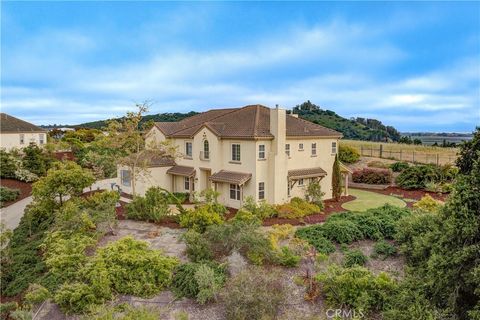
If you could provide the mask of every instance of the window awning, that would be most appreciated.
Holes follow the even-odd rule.
[[[176,165],[167,170],[167,174],[190,177],[195,176],[195,169],[192,167]]]
[[[252,175],[251,173],[245,173],[223,170],[221,170],[216,173],[212,174],[209,179],[214,182],[219,182],[235,184],[242,185],[246,183],[247,181],[251,179]]]
[[[315,168],[310,168],[291,170],[288,171],[288,179],[291,180],[295,180],[307,178],[323,177],[327,175],[327,172],[320,167],[313,167]]]

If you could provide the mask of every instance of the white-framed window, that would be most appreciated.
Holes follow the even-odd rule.
[[[316,143],[312,143],[311,146],[311,154],[312,156],[316,156],[317,154],[317,145]]]
[[[259,145],[258,156],[259,159],[265,159],[265,145]]]
[[[236,200],[240,200],[240,186],[235,184],[230,184],[230,199]]]
[[[124,186],[130,187],[131,185],[131,171],[129,170],[121,170],[120,172],[121,180],[121,184]]]
[[[298,181],[298,185],[301,186],[305,185],[304,184],[304,179],[299,179]]]
[[[285,151],[288,157],[289,155],[290,157],[290,144],[286,144],[285,147]]]
[[[331,147],[331,152],[332,154],[336,154],[337,152],[337,142],[332,142]]]
[[[190,189],[190,178],[188,177],[184,177],[184,189],[189,191]]]
[[[44,144],[44,134],[42,133],[40,134],[39,135],[39,144],[42,144],[40,145]]]
[[[263,182],[259,182],[259,192],[258,196],[259,200],[263,200],[265,197],[265,183]]]
[[[192,147],[192,142],[186,142],[185,145],[185,153],[187,157],[192,157],[193,152]]]
[[[209,159],[209,144],[208,140],[204,140],[203,146],[204,156],[203,154],[204,159]]]
[[[240,144],[232,144],[231,160],[234,161],[240,161],[241,157],[240,152]]]
[[[304,150],[304,144],[303,143],[299,143],[298,148],[301,152],[302,151]]]
[[[24,144],[25,140],[25,138],[24,134],[20,134],[20,144]]]

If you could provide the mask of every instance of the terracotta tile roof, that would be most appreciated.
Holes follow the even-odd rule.
[[[176,165],[171,168],[167,170],[167,174],[177,175],[182,176],[190,177],[195,175],[195,169],[192,167]]]
[[[304,178],[323,177],[327,175],[327,172],[320,167],[315,167],[313,168],[307,168],[303,169],[289,170],[288,173],[288,178],[291,180],[301,179]]]
[[[156,127],[160,129],[167,137],[188,138],[193,137],[204,125],[218,136],[222,138],[242,138],[246,139],[263,138],[270,139],[274,137],[270,131],[270,109],[261,105],[250,105],[240,108],[218,109],[211,110],[182,120],[178,122],[157,122]],[[316,124],[288,115],[286,116],[286,136],[335,137],[341,137],[340,133]]]
[[[36,126],[30,123],[12,116],[5,113],[0,113],[0,132],[4,133],[8,133],[37,132],[47,132],[47,131]]]
[[[220,170],[220,171],[211,175],[209,179],[214,182],[221,182],[242,185],[248,181],[252,177],[252,173],[245,173],[230,171],[224,170]]]

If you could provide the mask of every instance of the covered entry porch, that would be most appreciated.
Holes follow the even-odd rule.
[[[220,191],[220,188],[224,194],[227,189],[227,197],[224,197],[226,206],[229,206],[238,208],[242,206],[243,202],[244,194],[244,187],[247,182],[251,179],[252,175],[251,173],[245,173],[225,170],[221,170],[209,176],[209,180],[213,182],[215,191]]]
[[[195,182],[196,170],[192,167],[176,165],[168,169],[166,173],[172,176],[172,183],[171,188],[172,192],[188,192],[191,198],[195,189]]]

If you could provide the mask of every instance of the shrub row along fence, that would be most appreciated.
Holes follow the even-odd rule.
[[[382,144],[378,148],[361,146],[360,151],[361,156],[382,158],[403,161],[415,163],[432,164],[441,165],[452,164],[456,161],[457,155],[445,153],[441,153],[421,152],[413,150],[385,150]]]

